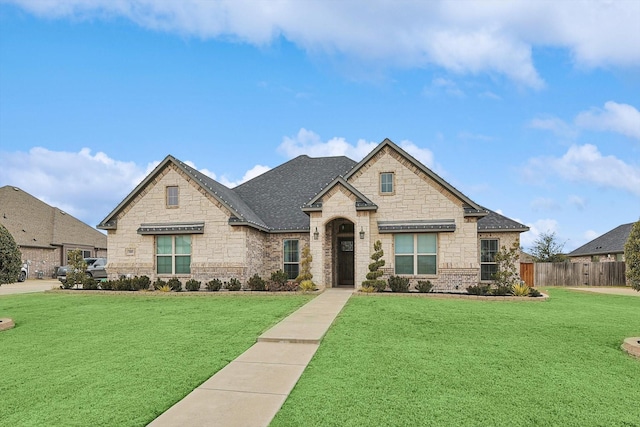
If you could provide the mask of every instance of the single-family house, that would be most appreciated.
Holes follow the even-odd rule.
[[[29,278],[44,277],[54,277],[57,267],[67,263],[67,254],[70,250],[81,249],[85,257],[107,257],[107,236],[99,231],[60,209],[49,205],[17,187],[11,186],[2,186],[0,190],[0,223],[9,231],[20,248],[23,262],[30,261]]]
[[[274,271],[281,269],[292,279],[299,275],[302,247],[310,246],[312,279],[321,287],[348,286],[358,288],[366,278],[374,243],[380,239],[384,253],[384,274],[407,276],[414,286],[417,280],[429,280],[440,290],[461,290],[480,281],[489,280],[496,269],[494,256],[501,246],[510,247],[528,227],[477,204],[391,141],[386,139],[359,162],[343,157],[310,158],[304,154],[234,188],[228,188],[172,156],[166,157],[97,227],[108,231],[109,276],[148,275],[151,279],[173,277],[202,280],[239,278],[243,283],[256,273],[266,278]]]
[[[629,236],[634,223],[628,223],[619,226],[600,236],[576,249],[567,255],[571,262],[579,263],[598,262],[621,262],[625,261],[624,254],[624,247]]]

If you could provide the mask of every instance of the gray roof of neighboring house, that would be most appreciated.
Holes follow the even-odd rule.
[[[568,254],[569,257],[596,255],[615,253],[623,253],[625,244],[631,231],[632,227],[634,223],[629,223],[621,225],[580,247]]]
[[[0,188],[0,222],[12,235],[19,246],[37,248],[51,248],[64,245],[80,245],[103,249],[107,248],[107,236],[83,222],[61,210],[51,206],[15,186],[5,186]]]

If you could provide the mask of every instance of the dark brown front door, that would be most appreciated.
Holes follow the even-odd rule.
[[[338,286],[354,286],[354,237],[338,238]]]

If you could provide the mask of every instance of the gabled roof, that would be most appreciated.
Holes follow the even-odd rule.
[[[17,187],[9,186],[0,187],[0,221],[12,235],[17,244],[22,247],[49,248],[66,244],[88,246],[95,248],[103,249],[107,248],[107,239],[104,234],[65,212],[59,209],[49,205]]]
[[[568,254],[569,257],[596,255],[618,253],[624,253],[624,246],[628,238],[634,223],[629,223],[627,224],[623,224],[587,243]]]
[[[465,214],[470,214],[467,216],[481,216],[485,215],[489,212],[477,204],[419,161],[387,138],[381,143],[364,158],[353,167],[347,174],[344,179],[348,180],[352,176],[363,166],[367,163],[382,150],[386,147],[390,147],[408,160],[416,167],[432,179],[449,191],[453,195],[463,202],[465,210]]]
[[[301,209],[306,212],[318,211],[322,209],[322,199],[329,191],[337,185],[341,185],[353,194],[357,199],[355,204],[356,210],[377,210],[377,205],[370,200],[354,187],[345,180],[342,176],[338,176],[319,193],[304,205]]]

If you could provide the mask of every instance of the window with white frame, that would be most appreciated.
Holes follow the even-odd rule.
[[[174,236],[166,235],[156,236],[156,256],[157,274],[190,274],[191,254],[191,235],[178,235]]]
[[[288,279],[292,280],[296,278],[299,274],[299,240],[284,240],[284,251],[283,255],[284,263],[284,271],[287,275]]]
[[[380,174],[380,194],[394,194],[394,173],[390,172],[385,172]]]
[[[167,207],[177,207],[179,204],[179,195],[178,186],[167,186],[166,189],[166,203]]]
[[[437,272],[437,234],[433,233],[423,233],[421,234],[396,234],[394,238],[395,262],[395,274],[421,275],[435,275]]]
[[[481,277],[481,281],[488,281],[493,280],[493,276],[497,271],[497,265],[495,260],[495,256],[498,251],[499,243],[498,239],[481,239],[480,244],[480,255]]]

